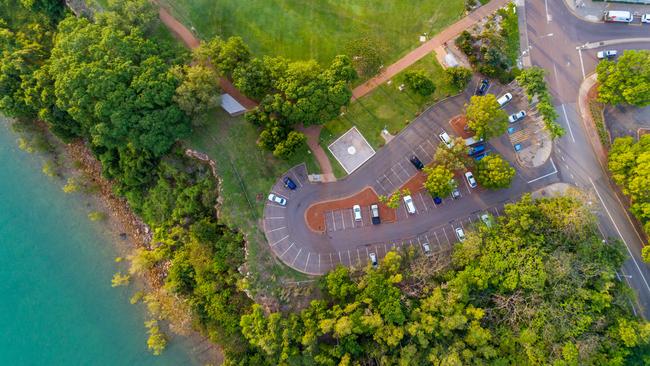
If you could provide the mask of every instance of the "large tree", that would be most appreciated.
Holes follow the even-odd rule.
[[[437,165],[434,167],[425,167],[424,172],[427,176],[423,186],[428,190],[430,194],[436,197],[443,197],[449,195],[455,187],[455,182],[453,179],[453,172],[447,168],[441,165]]]
[[[191,117],[196,124],[202,124],[205,120],[207,112],[211,109],[219,105],[219,91],[218,78],[216,74],[211,68],[201,65],[196,65],[190,66],[186,65],[175,67],[173,70],[175,76],[181,80],[181,84],[176,89],[176,93],[173,99],[186,114]]]
[[[440,143],[437,148],[434,155],[434,161],[438,164],[443,166],[448,170],[452,171],[456,170],[465,169],[470,163],[468,156],[468,149],[464,139],[460,137],[453,139],[450,147],[443,143]]]
[[[473,130],[477,136],[481,137],[487,140],[502,134],[507,130],[508,122],[508,117],[505,111],[500,108],[495,96],[491,94],[483,96],[472,96],[469,103],[466,107],[466,114],[469,128]]]
[[[599,85],[598,89],[599,95],[599,99],[603,102],[611,104],[629,104],[637,106],[645,106],[650,105],[650,51],[646,50],[626,50],[620,58],[616,61],[604,60],[599,63],[596,70],[598,77]]]
[[[504,159],[499,155],[488,155],[479,161],[477,168],[477,179],[478,183],[487,188],[497,189],[509,187],[512,180],[516,173],[515,169]]]

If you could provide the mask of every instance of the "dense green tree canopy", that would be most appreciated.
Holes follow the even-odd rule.
[[[426,72],[422,70],[417,70],[413,71],[406,71],[404,74],[404,82],[408,89],[412,90],[416,93],[422,96],[426,96],[430,95],[435,92],[436,88],[432,80],[428,76]]]
[[[646,50],[627,50],[616,61],[604,60],[599,63],[596,70],[598,77],[599,85],[598,89],[599,93],[599,99],[603,102],[610,104],[629,104],[639,106],[645,106],[650,105],[650,51]]]
[[[527,195],[519,203],[507,205],[503,216],[490,228],[482,226],[454,248],[450,267],[440,266],[439,256],[422,257],[411,251],[387,254],[377,270],[368,265],[361,274],[342,267],[333,270],[322,282],[327,298],[311,302],[310,306],[299,314],[282,315],[278,313],[267,315],[257,306],[241,319],[242,332],[252,345],[266,356],[265,364],[280,365],[312,364],[317,365],[358,364],[433,365],[530,365],[534,364],[583,365],[622,364],[649,357],[650,324],[637,320],[630,312],[625,284],[617,280],[615,274],[625,258],[618,242],[603,243],[589,211],[576,198],[564,197],[534,201]],[[438,271],[426,271],[431,266]]]
[[[494,94],[488,94],[484,96],[472,96],[469,103],[466,107],[466,112],[469,128],[473,130],[477,135],[487,140],[502,134],[506,131],[508,124],[508,117],[505,111],[501,109]]]
[[[497,189],[509,187],[512,180],[516,173],[515,169],[510,164],[507,160],[503,159],[500,155],[489,155],[481,159],[477,165],[477,178],[478,183],[487,188]]]
[[[608,165],[614,180],[617,184],[621,186],[625,194],[629,195],[631,199],[631,210],[634,214],[644,225],[645,231],[650,235],[650,135],[643,135],[637,143],[632,137],[616,138],[609,153],[609,160]]]
[[[455,183],[453,180],[453,172],[447,168],[441,165],[437,165],[433,167],[425,167],[424,172],[427,176],[424,186],[429,192],[432,195],[436,197],[443,197],[449,195],[455,187]]]

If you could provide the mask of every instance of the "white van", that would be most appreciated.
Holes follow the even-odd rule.
[[[439,133],[439,139],[449,148],[451,148],[453,145],[452,141],[450,137],[447,133],[443,131],[440,135]]]
[[[632,22],[634,18],[632,13],[628,11],[607,11],[604,16],[604,20],[607,22],[615,22],[630,23]]]
[[[403,197],[403,198],[407,211],[410,214],[414,214],[416,213],[416,209],[413,202],[412,197],[409,195],[407,195]]]

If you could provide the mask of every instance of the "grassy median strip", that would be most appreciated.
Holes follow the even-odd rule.
[[[590,100],[589,103],[590,111],[599,136],[600,141],[606,149],[609,149],[611,145],[610,137],[604,122],[603,114],[604,106],[603,104],[594,100]]]

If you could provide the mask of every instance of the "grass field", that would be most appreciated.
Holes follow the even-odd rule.
[[[319,173],[317,163],[306,147],[295,154],[292,161],[277,160],[269,153],[258,148],[255,143],[260,131],[241,117],[231,117],[219,108],[207,126],[195,130],[192,136],[186,143],[189,147],[208,154],[216,163],[219,176],[222,180],[222,204],[220,220],[225,223],[244,232],[249,240],[249,255],[251,259],[248,264],[254,276],[259,276],[262,281],[277,278],[290,278],[295,281],[307,278],[276,261],[266,243],[260,223],[266,198],[273,184],[282,174],[295,165],[306,162],[309,173]]]
[[[464,0],[382,0],[244,0],[164,0],[176,17],[188,27],[194,26],[201,38],[205,39],[217,35],[224,37],[240,35],[257,55],[277,55],[297,59],[313,58],[323,63],[329,62],[332,57],[343,52],[347,43],[358,38],[363,33],[383,40],[388,47],[388,64],[418,44],[418,37],[424,33],[431,35],[437,33],[461,17],[464,10]]]
[[[372,146],[376,150],[384,145],[384,140],[381,136],[381,131],[385,126],[391,134],[395,135],[433,103],[447,96],[456,94],[460,91],[444,82],[444,71],[432,53],[405,70],[425,70],[434,82],[437,90],[430,96],[424,97],[407,90],[399,91],[398,86],[403,83],[403,72],[394,77],[391,85],[382,84],[375,91],[350,105],[344,115],[325,124],[320,137],[321,144],[325,150],[328,145],[351,127],[355,125]],[[332,165],[340,167],[337,161],[331,158]]]

